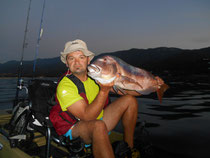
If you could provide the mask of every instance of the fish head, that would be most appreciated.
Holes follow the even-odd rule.
[[[108,56],[104,56],[97,59],[91,64],[88,67],[88,75],[92,78],[100,82],[101,83],[109,83],[113,81],[116,77],[117,71],[117,67],[116,62],[112,57]]]

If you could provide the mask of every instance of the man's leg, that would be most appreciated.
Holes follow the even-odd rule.
[[[72,135],[73,137],[77,137],[79,136],[83,139],[86,144],[88,144],[92,143],[93,153],[94,157],[97,158],[114,158],[114,154],[112,148],[108,135],[108,131],[106,126],[104,122],[100,120],[95,120],[97,121],[81,121],[75,125],[75,126],[72,130]]]
[[[116,126],[120,119],[122,119],[122,121],[124,129],[124,139],[132,149],[133,147],[133,140],[134,132],[136,124],[138,109],[138,103],[135,97],[134,97],[130,95],[127,95],[123,96],[111,103],[104,111],[103,121],[104,121],[107,127],[108,131],[110,131]]]

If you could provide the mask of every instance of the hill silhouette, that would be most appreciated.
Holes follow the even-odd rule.
[[[94,58],[96,59],[101,56],[106,55],[111,55],[116,56],[120,58],[126,62],[134,66],[142,68],[151,72],[155,74],[160,74],[165,75],[169,74],[173,75],[180,74],[196,74],[209,73],[210,69],[210,47],[200,49],[196,49],[192,50],[175,48],[159,47],[160,48],[140,49],[136,49],[134,48],[129,50],[125,50],[114,52],[104,53],[97,56]],[[56,77],[61,76],[66,70],[66,66],[60,61],[60,57],[54,57],[56,58],[42,59],[37,59],[35,76]],[[10,61],[0,65],[0,77],[13,77],[17,76],[18,71],[19,61]],[[23,61],[23,76],[27,76],[29,77],[33,75],[33,61]]]

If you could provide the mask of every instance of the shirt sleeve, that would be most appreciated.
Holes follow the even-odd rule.
[[[74,103],[82,99],[84,99],[78,94],[78,90],[76,86],[71,80],[67,79],[64,77],[58,85],[56,95],[62,110],[65,111],[67,111],[67,108],[73,104]]]

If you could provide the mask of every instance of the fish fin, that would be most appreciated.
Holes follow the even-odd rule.
[[[126,76],[120,76],[120,79],[122,83],[125,87],[131,87],[132,90],[134,86],[136,88],[139,89],[143,89],[143,87],[137,82],[133,79]]]
[[[118,93],[119,90],[117,86],[114,85],[113,88],[114,92],[117,93]]]
[[[149,89],[145,90],[138,90],[137,92],[143,95],[147,95],[151,93],[153,90],[154,89]]]
[[[128,94],[123,90],[123,89],[119,87],[119,91],[124,95]]]
[[[156,91],[156,88],[152,86],[150,87],[146,88],[148,89],[137,90],[138,93],[145,95],[147,95],[151,93]]]
[[[170,87],[166,84],[164,84],[160,86],[161,87],[157,89],[157,95],[160,102],[161,103],[162,103],[162,99],[164,92]]]
[[[113,86],[113,88],[116,94],[118,94],[118,90],[119,91],[124,95],[127,94],[124,90],[117,86]]]

